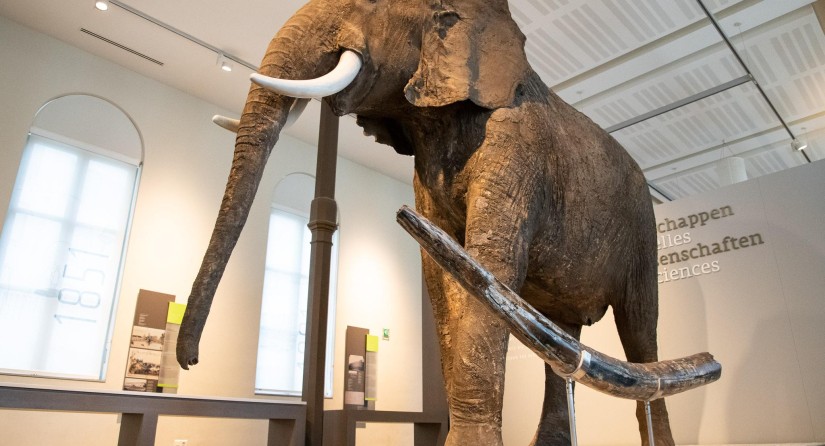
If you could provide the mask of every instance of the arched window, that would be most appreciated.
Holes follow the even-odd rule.
[[[97,380],[104,377],[125,243],[133,205],[142,154],[141,138],[133,123],[119,108],[100,98],[84,95],[69,95],[51,101],[38,110],[23,153],[0,241],[0,371],[15,374]]]
[[[276,187],[270,217],[256,373],[256,393],[300,396],[302,388],[307,310],[307,300],[311,234],[308,228],[310,206],[314,190],[314,177],[301,173],[287,175]],[[332,397],[332,363],[334,347],[335,311],[335,293],[338,257],[338,236],[336,231],[333,241],[331,268],[326,363],[325,396]]]

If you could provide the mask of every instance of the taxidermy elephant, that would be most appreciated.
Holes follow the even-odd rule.
[[[415,159],[414,185],[417,210],[455,239],[486,268],[538,310],[578,339],[581,327],[599,321],[611,305],[626,356],[632,363],[657,361],[657,313],[656,244],[653,210],[645,179],[636,163],[611,136],[555,95],[529,66],[523,49],[525,38],[511,17],[506,0],[311,0],[286,23],[270,44],[249,93],[237,130],[235,155],[215,229],[191,293],[178,344],[178,360],[184,369],[198,362],[198,344],[215,290],[249,211],[267,159],[297,97],[323,97],[338,115],[355,114],[365,133]],[[500,445],[505,361],[509,333],[502,323],[427,257],[423,257],[424,273],[436,316],[451,422],[447,445]],[[534,444],[561,445],[570,443],[564,381],[547,368],[544,406]],[[656,445],[673,445],[664,400],[652,402]],[[648,443],[642,403],[636,408],[644,445]],[[280,80],[317,79],[307,83]]]

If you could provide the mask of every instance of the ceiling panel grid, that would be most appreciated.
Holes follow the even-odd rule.
[[[702,12],[694,3],[686,1],[676,2],[676,7],[670,0],[635,0],[557,1],[519,0],[511,2],[511,12],[527,37],[526,52],[535,69],[549,85],[555,85],[628,53],[633,50],[670,34],[702,18]],[[716,9],[740,0],[713,2]]]

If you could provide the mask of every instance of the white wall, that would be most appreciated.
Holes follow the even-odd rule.
[[[654,207],[658,223],[731,205],[734,215],[690,228],[674,230],[661,235],[689,234],[690,242],[660,249],[660,256],[696,246],[722,242],[726,236],[737,237],[760,234],[764,243],[666,266],[670,269],[716,262],[719,271],[660,283],[659,358],[672,359],[708,350],[722,365],[722,379],[706,387],[667,398],[671,424],[677,444],[772,444],[825,442],[825,291],[825,234],[822,229],[825,216],[825,161],[817,162]],[[525,444],[531,438],[540,414],[543,365],[525,348],[513,340],[509,357],[504,422],[506,444]],[[581,386],[575,387],[579,442],[584,445],[639,445],[633,402],[612,398]],[[614,357],[624,358],[610,311],[601,322],[583,329],[582,342]]]
[[[115,322],[115,329],[105,382],[97,383],[0,375],[0,382],[44,386],[112,390],[121,389],[137,292],[140,288],[177,295],[178,302],[185,301],[207,243],[223,191],[232,156],[233,136],[209,122],[212,114],[236,115],[0,17],[0,59],[10,62],[0,66],[0,222],[4,220],[27,132],[38,109],[50,99],[75,92],[103,97],[123,109],[136,124],[144,140],[144,163]],[[413,188],[339,157],[337,196],[341,218],[340,251],[335,360],[342,365],[345,325],[363,326],[378,334],[382,328],[391,328],[391,341],[381,341],[378,410],[421,410],[420,260],[416,243],[395,223],[395,211],[403,204],[413,204]],[[179,394],[253,398],[255,362],[269,207],[277,180],[293,172],[314,173],[315,148],[283,135],[271,158],[248,221],[220,285],[201,343],[200,364],[181,375]],[[112,445],[118,429],[116,416],[4,411],[0,411],[0,433],[4,445],[60,444],[65,445]],[[160,418],[157,445],[171,445],[174,438],[189,438],[189,445],[265,444],[267,423],[252,421],[181,420],[180,418]],[[335,397],[325,403],[328,409],[342,408],[342,378],[336,374]],[[382,433],[393,442],[407,433]]]

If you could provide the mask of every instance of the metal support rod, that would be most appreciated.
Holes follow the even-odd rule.
[[[808,163],[810,163],[812,162],[808,155],[807,154],[804,149],[800,149],[802,150],[797,150],[804,156]]]
[[[571,446],[577,446],[576,421],[575,417],[574,394],[574,390],[573,381],[572,377],[569,376],[565,378],[566,382],[567,398],[568,407],[569,423]]]
[[[332,237],[337,227],[337,206],[334,200],[337,153],[338,129],[338,118],[324,101],[321,101],[321,114],[316,172],[315,198],[312,203],[309,227],[312,232],[309,278],[302,400],[307,404],[306,429],[306,446],[323,446],[324,386],[329,295]]]
[[[653,433],[651,409],[649,400],[645,400],[644,403],[645,412],[649,443],[649,446],[655,446],[655,442]]]
[[[625,128],[653,118],[690,104],[751,81],[754,79],[749,75],[745,75],[693,95],[643,114],[607,128],[605,132],[612,133],[621,130]]]
[[[673,201],[674,200],[651,182],[653,181],[647,181],[647,183],[648,187],[669,201]]]
[[[168,24],[122,2],[117,0],[110,0],[110,4],[118,7],[134,15],[169,31],[191,42],[235,62],[248,68],[253,71],[257,71],[258,67],[232,54],[226,52],[212,45]]]
[[[744,61],[713,15],[705,5],[702,0],[696,0],[699,5],[717,32],[721,37],[744,71],[750,76],[753,83],[773,113],[780,122],[792,140],[796,140],[795,135],[781,116],[769,98]],[[803,155],[810,164],[811,160],[803,150]]]

